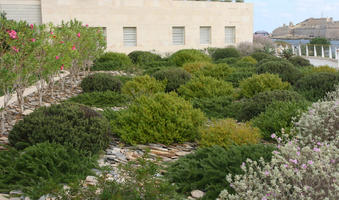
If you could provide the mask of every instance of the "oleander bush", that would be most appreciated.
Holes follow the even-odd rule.
[[[211,56],[214,61],[217,61],[221,59],[233,57],[236,58],[242,57],[241,56],[240,52],[235,48],[233,47],[229,47],[227,48],[219,48],[214,51]]]
[[[127,96],[117,92],[107,91],[103,92],[96,92],[86,93],[80,94],[69,99],[67,100],[74,103],[77,103],[92,107],[102,108],[111,107],[118,107],[125,106],[132,100]]]
[[[203,68],[207,67],[211,67],[215,65],[210,62],[202,61],[197,61],[195,62],[190,62],[186,63],[182,66],[184,70],[185,70],[190,73],[193,73],[198,71]]]
[[[175,162],[170,164],[165,175],[169,180],[170,182],[174,183],[179,187],[177,192],[188,194],[192,191],[197,189],[206,192],[203,198],[212,200],[216,199],[221,191],[225,188],[231,189],[225,178],[227,174],[237,175],[243,173],[240,167],[248,158],[257,161],[261,158],[269,162],[272,156],[272,152],[276,148],[272,145],[257,144],[255,145],[249,145],[233,146],[226,150],[219,146],[215,146],[199,149],[193,153],[180,158]]]
[[[277,74],[280,76],[283,81],[287,81],[293,84],[301,77],[301,74],[296,67],[295,67],[290,63],[286,61],[270,61],[257,66],[257,73],[260,74],[266,73]]]
[[[88,76],[83,79],[80,85],[83,91],[86,92],[96,92],[111,91],[120,92],[122,84],[120,80],[114,76],[109,74],[103,73],[97,73]]]
[[[311,70],[312,73],[326,72],[329,73],[338,73],[338,70],[335,68],[331,67],[327,65],[323,66],[321,66],[313,67]]]
[[[187,82],[191,79],[191,74],[187,72],[181,68],[169,68],[161,70],[160,70],[153,74],[153,75],[157,80],[162,81],[166,80],[166,82],[167,82],[165,91],[167,92],[176,91],[179,87]]]
[[[145,68],[146,67],[150,65],[154,65],[152,64],[158,61],[161,61],[161,56],[158,55],[154,53],[146,51],[134,51],[130,53],[129,52],[128,56],[134,64],[138,65]]]
[[[234,91],[233,85],[227,82],[218,80],[211,77],[199,76],[198,77],[194,77],[188,82],[184,85],[183,85],[178,89],[178,93],[186,99],[203,98],[208,98],[220,96],[229,96],[233,95]]]
[[[192,105],[174,93],[158,93],[151,96],[142,96],[138,98],[125,110],[120,111],[111,122],[113,131],[125,142],[129,144],[163,143],[162,144],[180,143],[188,141],[193,141],[199,137],[199,127],[204,123],[205,118],[202,112],[198,109],[194,109]]]
[[[250,57],[254,58],[257,62],[261,62],[260,61],[265,59],[269,59],[273,57],[275,57],[271,55],[263,52],[256,52],[250,55],[252,56]]]
[[[199,70],[194,73],[194,75],[199,76],[201,75],[206,76],[212,77],[219,80],[226,80],[229,76],[234,70],[228,65],[224,63],[225,64],[220,63],[222,64],[216,64],[208,65],[203,67]]]
[[[182,66],[186,63],[200,61],[204,61],[208,62],[212,60],[211,59],[209,56],[202,52],[198,50],[194,49],[184,49],[176,52],[169,57],[169,62],[172,63],[177,66]]]
[[[253,127],[248,123],[237,123],[237,121],[229,118],[229,119],[214,120],[209,124],[201,129],[201,139],[198,143],[202,146],[207,147],[215,145],[218,145],[225,148],[228,148],[233,145],[254,144],[259,143],[261,138],[259,129]]]
[[[149,95],[154,94],[160,92],[164,92],[166,87],[166,81],[158,81],[153,77],[147,76],[149,75],[146,75],[142,76],[138,76],[127,82],[125,84],[122,88],[121,92],[125,95],[132,99],[134,99],[142,95]]]
[[[192,103],[194,108],[198,108],[202,111],[203,111],[206,116],[210,118],[219,118],[217,119],[225,118],[230,116],[229,112],[229,105],[233,102],[234,98],[230,96],[214,96],[216,97],[206,98],[193,98]]]
[[[44,142],[26,148],[22,151],[18,151],[14,149],[10,148],[9,151],[0,151],[0,176],[1,174],[0,184],[1,192],[9,192],[13,190],[20,190],[33,199],[38,199],[42,196],[55,191],[62,189],[63,185],[67,184],[86,178],[86,176],[92,174],[91,169],[96,167],[96,158],[91,156],[85,156],[85,154],[72,148],[66,147],[60,144]]]
[[[235,175],[231,174],[227,175],[227,185],[231,186],[234,192],[230,192],[227,188],[222,191],[218,199],[223,200],[256,199],[264,199],[268,200],[273,199],[337,199],[339,191],[338,186],[339,150],[334,142],[330,143],[325,143],[320,146],[314,147],[300,145],[297,141],[293,140],[281,145],[279,151],[275,151],[270,162],[264,161],[255,161],[248,159],[245,165],[241,167],[245,174]]]
[[[266,140],[270,140],[271,133],[277,134],[275,135],[281,136],[283,128],[286,133],[290,134],[293,127],[293,120],[298,120],[303,112],[307,109],[309,103],[305,101],[297,102],[290,101],[286,102],[276,101],[278,102],[274,102],[267,107],[266,110],[251,120],[253,126],[257,127],[260,129],[262,137]]]
[[[253,76],[246,79],[245,79],[240,82],[240,93],[245,97],[252,97],[257,94],[261,92],[279,90],[288,90],[292,87],[291,86],[288,82],[283,82],[278,76],[273,74],[265,73],[266,74],[255,75],[257,74],[251,75]]]
[[[310,66],[311,64],[309,60],[304,58],[300,56],[294,56],[288,59],[290,63],[291,62],[294,66],[302,66],[300,67],[306,66]]]
[[[95,60],[93,65],[91,68],[92,71],[106,71],[119,70],[123,70],[128,68],[132,66],[133,64],[130,58],[126,55],[122,53],[111,52],[107,52],[105,53],[97,59]]]
[[[238,87],[241,81],[252,76],[252,75],[256,73],[256,68],[254,67],[244,67],[240,68],[236,67],[237,68],[231,68],[232,72],[232,73],[227,76],[225,80],[225,81],[230,82],[232,83],[234,87]]]
[[[328,91],[329,92],[335,90],[335,84],[336,86],[339,82],[339,74],[335,74],[326,72],[322,72],[320,73],[314,73],[306,75],[299,80],[296,84],[295,87],[298,92],[303,95],[309,100],[314,102],[324,97]]]
[[[64,104],[53,105],[49,107],[41,107],[15,124],[8,137],[10,145],[18,149],[23,149],[26,147],[47,141],[69,146],[75,149],[89,152],[96,153],[105,148],[106,148],[109,143],[109,138],[110,132],[109,123],[98,113],[85,106],[69,103],[62,103]]]

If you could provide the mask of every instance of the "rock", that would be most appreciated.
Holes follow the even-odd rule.
[[[9,200],[9,198],[8,194],[0,194],[0,200]]]
[[[205,193],[199,190],[195,190],[191,192],[191,196],[196,199],[202,198],[205,194]]]
[[[32,113],[34,111],[32,110],[28,109],[24,111],[23,114],[24,115],[26,116]]]
[[[175,152],[175,155],[180,156],[184,156],[188,154],[190,154],[190,152],[187,152],[181,151],[179,152]]]
[[[9,194],[12,195],[23,195],[23,192],[20,190],[12,190],[12,192],[11,190]]]
[[[125,153],[127,159],[130,160],[136,160],[138,158],[138,154],[137,156],[136,153],[129,151]]]
[[[89,185],[96,185],[98,182],[97,178],[94,176],[87,176],[86,179],[86,183]]]
[[[190,196],[186,199],[190,200],[194,200],[196,199]]]
[[[170,158],[176,155],[174,155],[174,154],[167,151],[163,151],[151,149],[150,153],[153,154],[160,156],[169,157]]]
[[[8,200],[22,200],[22,198],[20,197],[12,197]]]
[[[8,138],[3,136],[4,137],[0,137],[0,143],[4,144],[8,144],[9,142]]]
[[[44,103],[45,108],[46,107],[50,107],[52,105],[49,103]]]

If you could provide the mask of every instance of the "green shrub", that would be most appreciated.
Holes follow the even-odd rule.
[[[248,123],[237,123],[237,121],[233,119],[223,119],[219,120],[215,120],[210,124],[201,129],[201,139],[198,143],[202,146],[209,146],[218,145],[228,149],[231,145],[254,144],[259,143],[260,139],[260,132],[258,128],[253,127]]]
[[[250,77],[257,72],[255,67],[245,67],[241,68],[237,67],[235,68],[231,68],[232,73],[231,73],[226,77],[225,81],[230,82],[232,83],[234,87],[238,87],[240,82],[245,79]]]
[[[328,91],[329,92],[335,90],[335,85],[339,83],[339,74],[328,73],[326,72],[322,72],[320,73],[314,73],[306,75],[299,80],[296,84],[295,87],[297,91],[303,95],[309,100],[314,102],[324,97]]]
[[[213,200],[217,198],[221,190],[226,188],[230,191],[233,191],[225,178],[227,174],[237,175],[244,173],[240,167],[248,158],[254,161],[258,161],[261,157],[266,161],[270,161],[272,156],[272,152],[275,148],[271,145],[258,144],[256,145],[251,145],[233,146],[226,150],[222,147],[216,146],[206,148],[202,148],[193,153],[180,158],[175,162],[170,164],[165,175],[170,181],[176,184],[179,188],[178,192],[188,194],[193,190],[201,190],[207,193],[203,198]]]
[[[311,72],[314,73],[326,72],[329,73],[336,73],[339,71],[335,68],[331,67],[327,65],[323,66],[319,66],[311,68]]]
[[[238,61],[239,61],[240,58],[238,57],[229,57],[231,58],[226,58],[220,59],[214,62],[217,64],[225,63],[230,65],[233,64],[234,64]]]
[[[201,75],[205,76],[212,77],[219,80],[226,80],[227,78],[234,70],[226,64],[225,63],[223,64],[216,64],[208,65],[202,68],[194,73],[197,76],[201,76]]]
[[[0,173],[1,177],[0,182],[0,187],[2,192],[8,192],[14,190],[21,190],[27,195],[34,199],[38,199],[42,196],[55,191],[62,189],[63,185],[74,182],[87,177],[85,176],[91,174],[91,169],[96,167],[96,161],[94,157],[86,156],[83,153],[71,148],[67,148],[59,144],[52,144],[45,142],[46,143],[41,143],[28,147],[21,152],[11,149],[8,151],[0,151]]]
[[[230,47],[226,48],[219,48],[215,50],[211,56],[214,61],[218,61],[220,59],[228,58],[233,57],[237,58],[242,56],[241,55],[240,53],[236,48]]]
[[[203,68],[208,67],[214,66],[215,65],[210,62],[202,61],[198,61],[194,62],[190,62],[186,63],[182,66],[184,70],[185,70],[190,73],[194,73],[198,71]]]
[[[94,63],[92,67],[91,68],[92,71],[98,71],[102,70],[105,71],[118,70],[122,70],[132,66],[132,62],[130,58],[126,55],[122,53],[108,52],[104,54],[101,57],[94,61]]]
[[[122,83],[121,82],[118,78],[109,74],[101,73],[97,73],[88,76],[83,79],[80,85],[83,91],[86,92],[105,91],[113,91],[120,92]]]
[[[281,137],[281,130],[284,129],[285,133],[289,133],[293,125],[293,119],[298,119],[302,112],[306,110],[309,104],[309,103],[304,101],[302,102],[275,102],[270,105],[266,108],[265,112],[263,112],[252,120],[252,124],[260,129],[263,137],[266,140],[270,140],[273,133]]]
[[[229,116],[229,111],[228,106],[232,103],[233,99],[233,97],[229,96],[215,96],[217,97],[203,98],[193,98],[192,103],[194,108],[198,108],[205,113],[205,115],[209,117],[210,118],[225,118]]]
[[[15,125],[9,134],[9,140],[10,144],[18,149],[22,149],[28,146],[47,141],[59,143],[64,145],[68,145],[75,149],[88,151],[94,153],[106,148],[109,142],[109,125],[105,119],[98,113],[84,106],[68,103],[63,103],[65,104],[53,105],[50,107],[42,107],[36,110],[32,113],[16,124]]]
[[[278,57],[273,56],[268,58],[263,59],[260,61],[258,61],[257,65],[259,66],[267,62],[277,61],[286,62],[286,59],[285,59]]]
[[[311,64],[309,60],[304,58],[300,56],[294,56],[290,58],[289,59],[289,63],[290,61],[293,65],[298,66],[302,66],[300,67],[306,66],[310,66]]]
[[[134,51],[130,53],[129,52],[128,56],[132,61],[133,63],[138,65],[141,66],[148,66],[149,64],[153,64],[154,62],[161,61],[161,57],[159,55],[146,51]]]
[[[134,99],[142,95],[149,95],[154,94],[160,92],[164,92],[166,87],[166,81],[160,82],[162,81],[158,81],[154,78],[147,75],[143,76],[139,76],[134,78],[133,80],[126,82],[122,89],[122,93],[130,98]]]
[[[244,56],[246,57],[242,57],[240,60],[240,61],[247,62],[252,64],[256,64],[259,62],[257,60],[250,56]]]
[[[69,99],[68,100],[68,101],[81,104],[92,107],[102,108],[111,107],[118,107],[127,105],[130,101],[129,97],[125,95],[121,94],[117,92],[107,91],[103,92],[96,92],[86,93],[80,94]]]
[[[199,76],[198,77],[194,77],[188,82],[184,85],[183,85],[178,89],[178,93],[186,99],[201,98],[208,98],[220,96],[231,96],[234,92],[234,90],[231,84],[227,82],[218,80],[211,77]]]
[[[167,68],[169,69],[164,69],[157,72],[152,75],[158,80],[161,81],[167,80],[165,81],[167,82],[165,91],[168,92],[172,91],[176,91],[179,87],[187,82],[191,79],[191,77],[190,73],[189,73],[184,70],[180,68]]]
[[[262,64],[257,67],[257,73],[260,74],[266,73],[277,74],[280,76],[283,81],[287,81],[293,84],[298,80],[301,76],[300,72],[290,63],[286,61],[271,61]]]
[[[299,102],[301,101],[305,101],[305,98],[297,92],[289,90],[277,90],[273,91],[268,91],[256,94],[251,98],[246,98],[239,101],[233,102],[230,106],[229,110],[229,114],[228,116],[236,119],[239,121],[248,121],[265,111],[266,107],[276,101],[295,101]]]
[[[121,81],[122,85],[129,81],[133,79],[133,77],[129,76],[114,76],[115,78]]]
[[[165,144],[180,143],[188,141],[192,141],[198,137],[198,129],[203,123],[205,119],[204,115],[200,110],[194,109],[190,103],[179,97],[174,93],[167,94],[165,93],[158,93],[151,96],[142,96],[136,99],[134,103],[128,107],[128,109],[120,111],[112,122],[113,131],[118,134],[123,141],[129,144],[161,143]]]
[[[256,52],[252,54],[251,55],[252,59],[253,58],[258,62],[262,61],[260,60],[268,59],[274,56],[271,55],[263,52]]]
[[[279,90],[287,90],[291,88],[290,84],[287,82],[282,82],[282,80],[276,75],[265,73],[266,74],[255,75],[240,82],[240,91],[243,96],[247,97],[251,97],[261,92]]]
[[[209,56],[198,50],[192,49],[184,49],[176,52],[169,57],[169,61],[175,65],[178,66],[182,66],[186,63],[191,62],[201,61],[205,61],[209,62],[211,60]]]

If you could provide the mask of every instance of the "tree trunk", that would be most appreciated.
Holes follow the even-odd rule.
[[[50,82],[49,86],[50,84],[51,94],[51,98],[54,99],[54,87],[55,83],[53,75],[50,79]]]
[[[5,133],[5,121],[6,117],[5,119],[6,109],[8,104],[11,98],[11,94],[7,92],[5,92],[4,98],[4,102],[3,109],[1,113],[1,134],[4,135]]]
[[[24,99],[23,95],[25,88],[21,89],[23,88],[19,87],[16,89],[17,94],[17,98],[20,112],[20,114],[23,114],[24,110]]]

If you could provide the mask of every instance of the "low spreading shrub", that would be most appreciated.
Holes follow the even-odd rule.
[[[192,141],[198,137],[198,129],[204,122],[205,118],[203,114],[200,110],[194,109],[190,103],[179,97],[174,93],[167,94],[165,93],[158,93],[151,96],[142,96],[138,98],[125,110],[120,111],[111,124],[114,131],[123,141],[130,144],[161,143],[165,144],[178,143],[189,141]]]
[[[239,61],[240,58],[238,57],[230,57],[228,58],[218,59],[218,60],[214,62],[217,64],[222,64],[220,63],[230,64],[228,65],[234,64],[238,61]]]
[[[113,91],[120,92],[122,84],[120,80],[114,76],[104,73],[97,73],[88,76],[83,79],[80,85],[83,91],[86,92]]]
[[[262,52],[256,52],[252,54],[251,55],[252,59],[253,58],[258,62],[262,61],[260,60],[269,59],[273,57],[273,56],[269,54]]]
[[[84,178],[91,173],[92,168],[96,167],[96,160],[94,157],[86,156],[81,152],[64,146],[59,144],[44,142],[28,147],[21,152],[11,148],[9,151],[0,151],[0,173],[1,177],[0,182],[0,187],[2,192],[9,192],[13,190],[20,190],[33,199],[38,199],[42,196],[55,191],[62,189],[63,185],[71,183]]]
[[[133,65],[131,59],[126,55],[122,53],[108,52],[104,54],[101,57],[94,61],[94,63],[92,67],[91,68],[92,71],[101,71],[122,70],[130,67]]]
[[[245,97],[251,97],[261,92],[279,90],[287,90],[291,88],[291,86],[288,82],[284,82],[276,75],[265,73],[266,74],[255,75],[240,82],[240,90],[241,94]]]
[[[159,71],[153,74],[153,75],[157,80],[162,81],[166,80],[166,82],[167,82],[165,91],[167,92],[176,91],[179,87],[187,82],[191,79],[191,77],[190,73],[189,73],[184,70],[180,68],[169,68],[167,69],[159,70]]]
[[[231,186],[234,192],[230,192],[227,188],[222,191],[218,199],[223,200],[256,199],[266,200],[275,199],[337,199],[338,195],[338,178],[339,150],[334,143],[325,144],[312,148],[308,146],[302,146],[295,141],[291,141],[285,144],[280,144],[280,151],[275,151],[270,162],[264,161],[255,161],[249,160],[241,167],[244,172],[242,175],[227,175],[227,185]]]
[[[256,68],[254,67],[244,67],[240,68],[236,67],[237,68],[231,68],[232,73],[227,76],[225,80],[225,81],[230,82],[232,83],[234,87],[238,87],[241,81],[252,76],[252,75],[256,73]]]
[[[218,145],[228,149],[232,145],[253,144],[257,144],[260,140],[260,134],[259,129],[253,127],[247,123],[237,123],[237,121],[232,119],[224,119],[212,121],[212,123],[205,127],[201,129],[201,139],[198,143],[202,146],[208,147],[209,146]]]
[[[229,75],[233,72],[233,69],[226,64],[214,64],[212,65],[208,65],[195,72],[194,75],[199,76],[207,76],[212,77],[219,80],[226,80]]]
[[[108,122],[98,113],[84,106],[68,103],[54,105],[47,107],[41,107],[17,123],[15,125],[9,134],[9,141],[11,145],[18,149],[23,149],[28,146],[47,141],[70,146],[75,149],[82,150],[95,153],[107,147],[109,140],[109,134],[110,134]]]
[[[134,51],[130,53],[129,52],[128,56],[134,64],[138,65],[142,67],[145,67],[149,65],[155,63],[153,62],[161,61],[161,57],[158,55],[151,52],[145,51]]]
[[[175,65],[178,66],[182,66],[186,63],[200,61],[205,61],[209,62],[211,60],[209,56],[198,50],[192,49],[184,49],[176,52],[169,57],[169,61]]]
[[[306,66],[310,66],[311,64],[309,60],[304,58],[300,56],[294,56],[290,58],[289,57],[289,62],[290,62],[295,66],[302,66],[300,67]]]
[[[250,56],[244,56],[246,57],[242,57],[240,60],[240,61],[249,63],[253,64],[257,64],[259,62],[257,60]]]
[[[211,77],[199,76],[198,77],[194,77],[188,82],[184,85],[183,85],[178,89],[178,93],[186,99],[201,98],[208,98],[220,96],[231,96],[234,92],[234,90],[231,84],[227,82],[218,80]]]
[[[227,174],[237,175],[243,173],[240,167],[248,158],[257,161],[261,158],[269,162],[272,156],[272,152],[275,148],[271,145],[257,144],[259,145],[251,145],[233,146],[226,150],[224,148],[217,146],[202,148],[193,153],[180,158],[175,162],[170,164],[165,175],[171,182],[176,184],[179,187],[178,192],[187,194],[194,190],[201,190],[206,192],[203,199],[208,199],[215,200],[221,191],[225,188],[231,189],[225,178]]]
[[[122,89],[122,93],[132,99],[134,99],[142,95],[149,95],[154,94],[160,92],[164,92],[166,87],[166,81],[158,81],[154,78],[147,75],[143,76],[139,76],[134,78],[133,80],[126,82]]]
[[[327,65],[323,66],[320,66],[314,67],[311,69],[312,73],[318,73],[323,72],[332,73],[336,73],[339,71],[335,68],[331,67]]]
[[[339,74],[335,74],[331,73],[322,72],[320,73],[314,73],[306,75],[297,82],[295,86],[296,90],[303,95],[309,100],[314,102],[324,97],[328,91],[329,92],[335,90],[335,85],[339,83]]]
[[[214,61],[218,61],[220,59],[228,58],[233,57],[237,58],[241,56],[240,52],[235,48],[233,47],[230,47],[226,48],[219,48],[214,51],[211,56]]]
[[[301,116],[302,112],[306,110],[309,104],[305,102],[275,102],[268,106],[265,111],[256,117],[251,120],[252,124],[260,129],[262,135],[265,140],[270,140],[270,137],[273,133],[280,136],[283,128],[287,132],[285,133],[290,133],[293,126],[293,120],[297,120]]]
[[[198,108],[205,113],[206,116],[210,118],[225,118],[229,116],[229,111],[228,106],[234,101],[233,97],[229,96],[215,96],[217,97],[205,98],[193,98],[192,103],[194,108]]]
[[[67,100],[74,103],[77,103],[92,107],[102,108],[111,107],[118,107],[127,105],[130,101],[129,97],[117,92],[108,91],[104,92],[96,92],[86,93],[80,94],[69,99]]]
[[[215,65],[210,62],[202,61],[198,61],[194,62],[190,62],[186,63],[183,65],[183,69],[190,73],[193,73],[198,71],[203,68],[207,67],[211,67]]]

